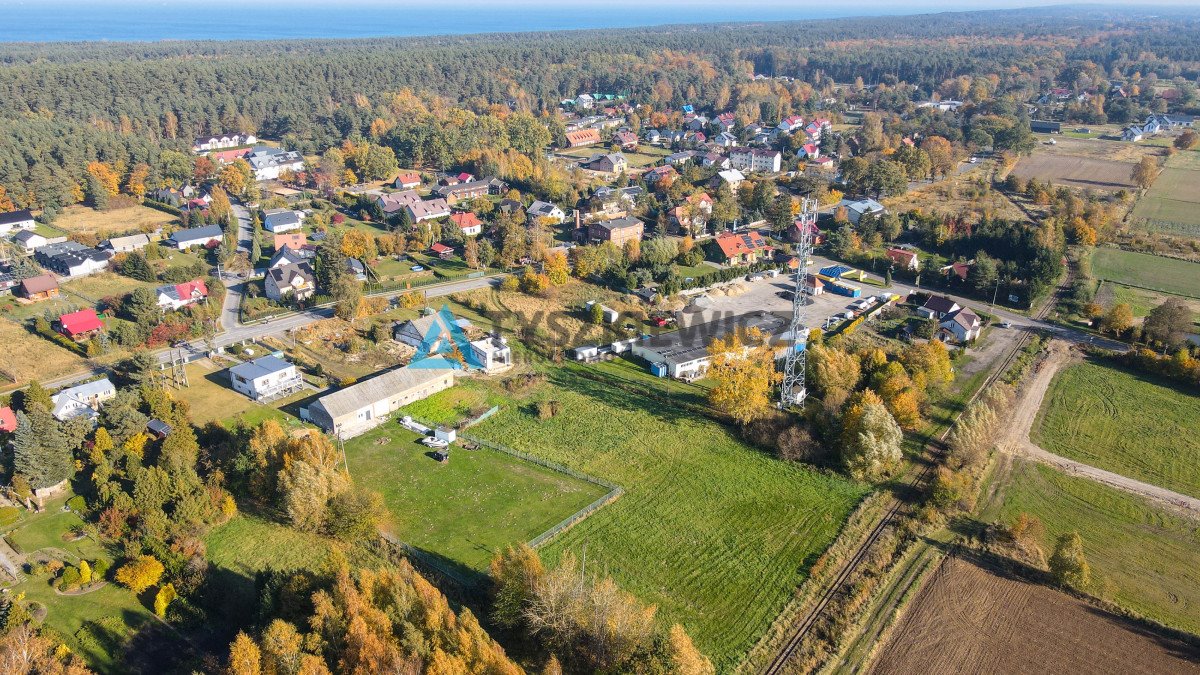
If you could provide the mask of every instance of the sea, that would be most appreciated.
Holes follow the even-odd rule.
[[[930,2],[846,2],[828,6],[808,1],[674,0],[609,0],[507,1],[358,0],[318,2],[309,1],[246,0],[242,2],[181,0],[0,0],[0,42],[217,40],[263,40],[309,38],[345,38],[547,31],[704,23],[773,21],[871,15],[909,14],[944,3]]]

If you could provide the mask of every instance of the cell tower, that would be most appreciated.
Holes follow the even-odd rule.
[[[818,205],[815,199],[804,198],[801,205],[801,211],[796,221],[799,232],[799,242],[797,247],[798,267],[795,278],[795,288],[793,296],[793,313],[790,326],[791,344],[786,354],[780,404],[782,408],[802,404],[807,395],[805,380],[806,374],[806,345],[808,334],[806,323],[806,308],[811,302],[811,288],[808,282],[808,265],[812,250],[813,234],[816,230],[817,210]]]

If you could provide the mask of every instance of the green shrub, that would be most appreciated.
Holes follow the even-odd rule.
[[[111,564],[109,560],[102,558],[97,558],[92,564],[92,576],[94,581],[104,580]]]
[[[59,579],[59,588],[62,590],[72,590],[78,587],[81,579],[79,570],[75,567],[66,567]]]
[[[86,501],[81,495],[75,495],[66,502],[68,508],[78,514],[82,513],[87,509]]]

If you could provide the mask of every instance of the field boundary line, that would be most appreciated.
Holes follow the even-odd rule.
[[[1103,277],[1095,277],[1101,282],[1106,282],[1138,289],[1180,297],[1200,300],[1200,296],[1191,295],[1184,293],[1180,293],[1176,291],[1168,291],[1163,289],[1140,285]]]

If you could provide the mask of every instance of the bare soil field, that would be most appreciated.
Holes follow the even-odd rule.
[[[1135,188],[1129,177],[1135,163],[1131,162],[1080,156],[1043,153],[1039,151],[1032,156],[1022,158],[1011,173],[1023,179],[1035,178],[1040,181],[1048,181],[1054,184],[1077,188],[1114,191]]]
[[[953,556],[946,559],[917,596],[889,642],[880,651],[871,669],[871,673],[956,673],[971,672],[1006,673],[1108,673],[1124,675],[1134,673],[1200,673],[1200,650],[1179,640],[1152,633],[1144,627],[1061,592]]]
[[[1144,156],[1161,156],[1164,152],[1164,148],[1121,141],[1092,138],[1076,138],[1055,135],[1057,136],[1039,136],[1039,141],[1054,139],[1055,145],[1038,144],[1032,156],[1061,156],[1105,160],[1118,162],[1137,163]]]

